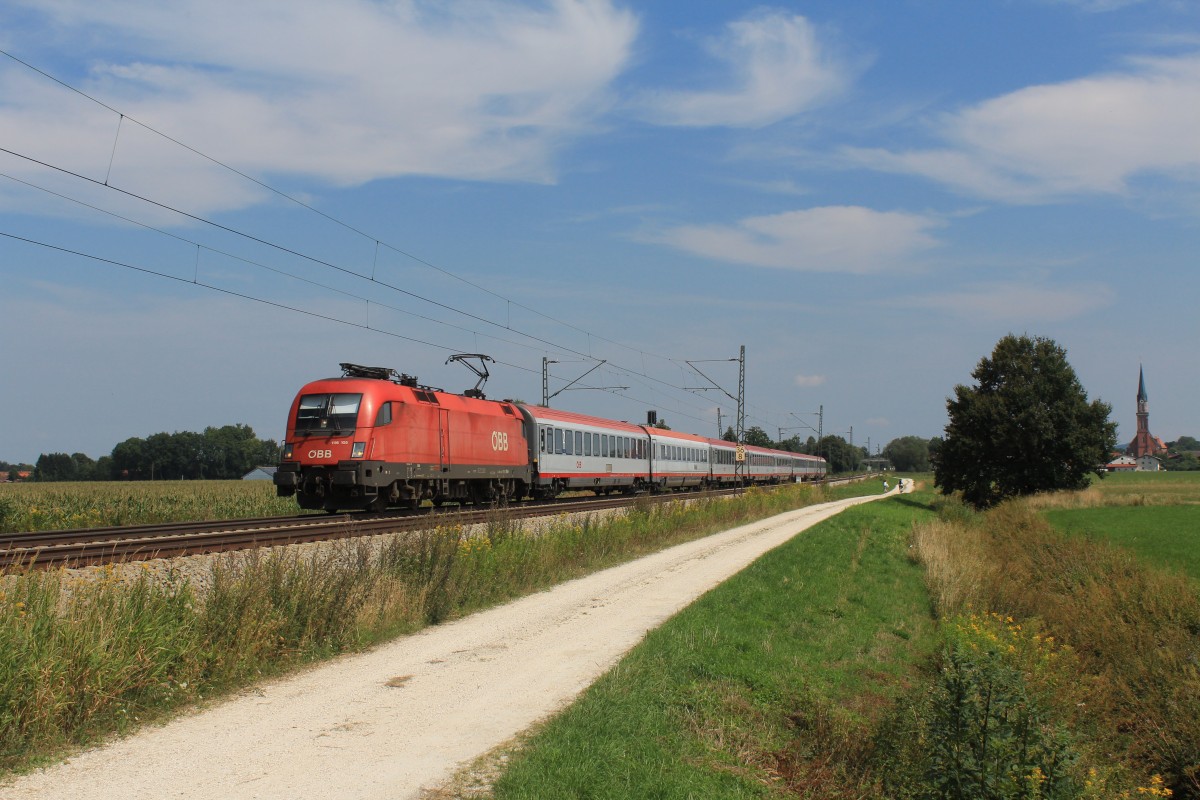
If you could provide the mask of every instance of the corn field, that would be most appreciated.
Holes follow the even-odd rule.
[[[293,498],[276,498],[274,486],[269,481],[225,481],[93,482],[69,482],[0,484],[0,532],[43,531],[184,521],[281,516],[299,513]]]

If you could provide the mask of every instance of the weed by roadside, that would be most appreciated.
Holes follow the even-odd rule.
[[[1200,626],[1200,599],[1187,579],[1145,566],[1130,554],[1108,544],[1056,533],[1036,512],[1037,503],[1012,502],[996,508],[972,524],[932,522],[916,527],[913,546],[927,566],[930,590],[944,619],[990,611],[1041,629],[1073,650],[1075,685],[1087,688],[1085,698],[1064,689],[1047,696],[1049,717],[1075,731],[1082,760],[1074,780],[1082,794],[1102,785],[1110,796],[1155,790],[1154,775],[1178,798],[1200,798],[1200,666],[1197,661]]]

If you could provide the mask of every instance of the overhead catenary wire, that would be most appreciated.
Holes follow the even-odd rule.
[[[548,352],[572,354],[594,361],[592,338],[641,356],[642,371],[609,361],[610,369],[631,379],[640,378],[645,388],[681,403],[681,397],[665,394],[664,389],[703,396],[651,374],[645,363],[648,356],[674,362],[672,359],[602,336],[503,295],[370,234],[134,118],[1,48],[0,54],[118,116],[117,129],[103,181],[1,146],[1,152],[92,184],[292,256],[396,292],[444,310],[515,334],[549,348]],[[370,277],[347,267],[182,210],[165,203],[113,185],[110,177],[122,127],[127,121],[318,216],[375,244]],[[7,233],[0,235],[82,257],[94,259],[140,272],[189,283],[237,297],[387,335],[440,350],[454,349],[413,337],[372,327],[368,324],[359,324],[216,286],[199,281],[199,247],[345,296],[356,298],[370,304],[519,347],[538,349],[534,346],[466,328],[382,303],[180,237],[141,223],[136,224],[198,247],[193,281],[184,281],[176,276]],[[507,319],[501,323],[381,280],[377,278],[378,251],[382,247],[506,303]],[[512,327],[511,309],[514,305],[553,323],[588,336],[587,353]],[[50,193],[107,214],[113,213],[58,193]],[[708,424],[711,420],[693,416],[674,408],[673,413]],[[537,371],[522,365],[498,362],[530,374]],[[623,397],[650,405],[657,404],[622,393]],[[5,176],[45,192],[50,190]],[[713,408],[689,405],[700,412]]]
[[[316,214],[330,222],[389,249],[398,254],[494,297],[506,301],[557,324],[617,346],[645,356],[646,352],[634,347],[590,332],[571,323],[546,314],[539,310],[508,298],[407,251],[388,243],[277,188],[120,111],[76,87],[27,62],[4,49],[0,49],[0,53],[27,68],[113,113],[118,115],[118,128],[110,158],[109,169],[111,173],[112,160],[115,156],[121,123],[126,120],[217,166],[227,170],[273,194]],[[102,185],[108,186],[108,175]]]

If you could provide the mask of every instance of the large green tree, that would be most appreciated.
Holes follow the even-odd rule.
[[[955,396],[947,401],[949,419],[944,440],[934,457],[935,482],[946,495],[959,490],[967,502],[981,509],[1010,497],[1062,489],[1082,489],[1088,484],[1088,476],[1106,462],[1116,442],[1116,423],[1108,421],[1112,406],[1099,400],[1090,402],[1062,348],[1049,338],[1009,335],[999,340],[991,356],[983,358],[972,373],[976,386],[956,385]]]
[[[851,445],[843,437],[835,435],[823,436],[817,443],[816,453],[827,460],[829,471],[833,473],[851,472],[857,470],[867,454],[864,448]]]
[[[929,470],[930,463],[929,444],[928,440],[915,436],[905,436],[893,440],[883,449],[882,455],[889,460],[896,470],[904,472],[925,472]]]

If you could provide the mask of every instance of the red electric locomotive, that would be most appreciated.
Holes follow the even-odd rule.
[[[552,497],[565,490],[585,488],[597,493],[658,491],[823,478],[826,467],[824,458],[746,446],[744,465],[736,465],[737,446],[725,441],[517,403],[485,400],[478,386],[459,395],[419,385],[416,379],[389,369],[343,363],[343,377],[313,381],[302,388],[291,405],[282,460],[274,476],[278,496],[296,496],[301,509],[384,509],[392,505],[416,509],[424,499],[438,506],[447,501],[482,504],[528,496]],[[451,357],[488,359],[478,354]],[[487,371],[473,368],[483,381]]]
[[[499,499],[524,497],[530,485],[533,455],[526,432],[525,414],[516,404],[448,393],[418,384],[415,378],[386,369],[342,363],[343,377],[313,381],[302,388],[291,405],[282,460],[274,478],[278,496],[296,496],[301,509],[384,509],[392,504],[416,509],[422,500],[487,503]]]

